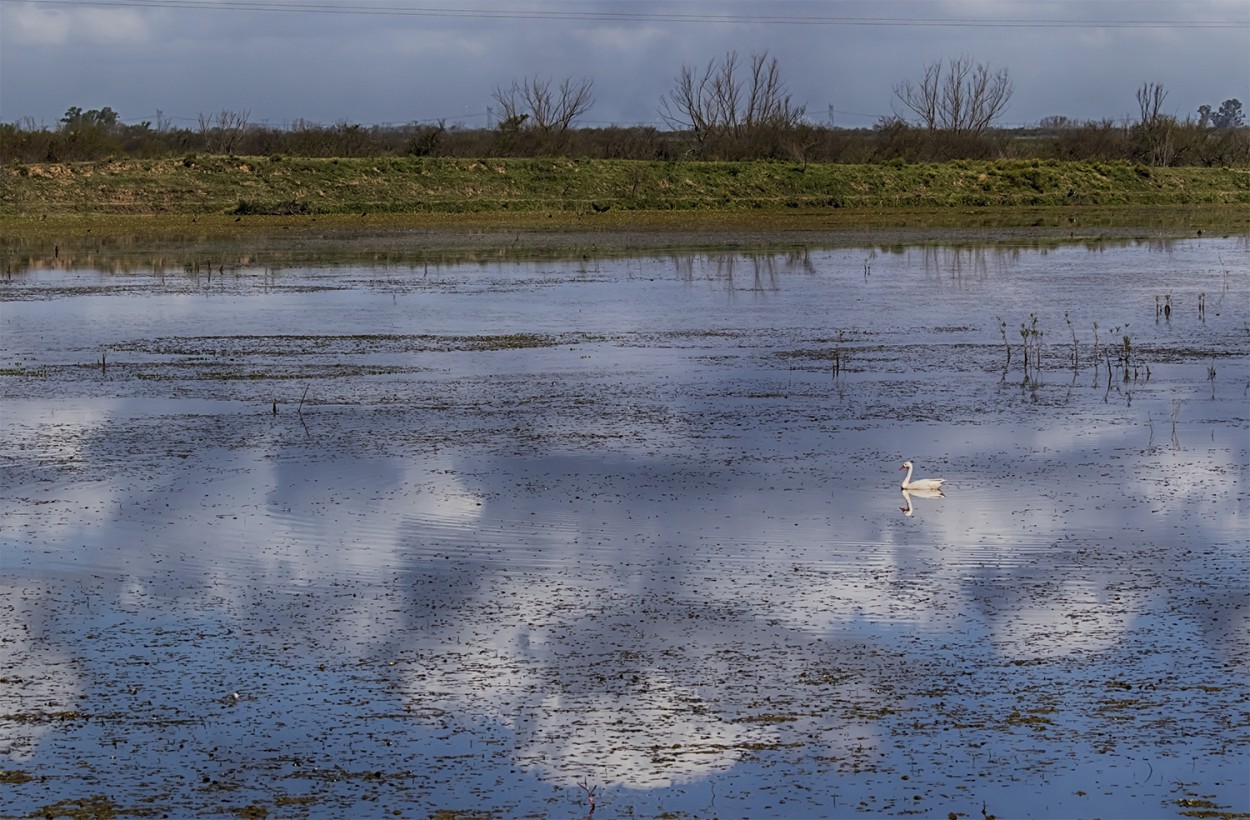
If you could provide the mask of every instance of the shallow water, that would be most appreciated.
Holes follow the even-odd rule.
[[[101,795],[119,809],[186,814],[259,806],[276,816],[586,815],[592,787],[598,816],[785,817],[891,815],[1170,817],[1199,808],[1250,811],[1250,493],[1250,245],[1239,237],[1056,246],[829,248],[406,268],[337,266],[199,274],[49,270],[9,277],[0,288],[2,447],[0,646],[0,817]],[[903,496],[898,463],[947,478],[945,497]],[[1022,324],[1043,364],[1025,374]]]

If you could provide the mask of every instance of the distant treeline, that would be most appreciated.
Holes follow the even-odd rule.
[[[1223,127],[1202,121],[1155,118],[1133,123],[1108,120],[1076,122],[1054,117],[1033,128],[987,129],[978,133],[913,125],[897,118],[884,119],[871,129],[844,129],[799,122],[768,123],[711,134],[641,126],[553,129],[528,128],[523,118],[510,118],[494,128],[469,128],[447,123],[370,126],[341,122],[331,126],[300,121],[282,129],[250,122],[247,112],[224,111],[210,117],[201,116],[198,127],[174,128],[165,123],[122,123],[110,108],[85,111],[71,107],[55,129],[30,123],[0,123],[0,163],[15,164],[109,160],[116,158],[160,159],[196,154],[309,157],[417,156],[463,158],[547,157],[659,160],[737,160],[770,159],[806,163],[927,162],[953,160],[1026,159],[1077,161],[1126,161],[1156,166],[1250,166],[1250,128],[1241,125]]]

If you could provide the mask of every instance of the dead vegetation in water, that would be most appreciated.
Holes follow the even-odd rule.
[[[359,356],[433,352],[482,351],[549,347],[576,343],[584,338],[575,334],[556,336],[532,333],[468,335],[400,334],[314,334],[168,337],[137,340],[109,346],[114,353],[134,353],[157,356],[180,357],[197,361],[224,358],[314,356],[328,355]]]
[[[1178,810],[1178,815],[1184,817],[1199,818],[1203,820],[1243,820],[1250,817],[1250,812],[1231,809],[1209,798],[1190,792],[1188,796],[1172,801]]]

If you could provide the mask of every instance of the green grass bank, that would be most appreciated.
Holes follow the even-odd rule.
[[[548,159],[341,158],[237,157],[194,155],[178,160],[125,160],[92,163],[16,165],[0,168],[0,218],[88,215],[192,215],[505,214],[602,214],[612,212],[739,212],[746,211],[984,207],[1121,207],[1250,205],[1250,168],[1158,168],[1127,163],[1074,163],[1023,161],[858,165],[757,162],[660,162]]]

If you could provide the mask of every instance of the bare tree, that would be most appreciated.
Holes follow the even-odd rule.
[[[802,123],[806,107],[794,104],[782,79],[778,61],[764,53],[754,54],[745,78],[738,53],[730,51],[721,62],[709,61],[701,73],[690,65],[683,65],[670,93],[661,99],[659,114],[672,127],[691,132],[702,153],[732,150],[750,156],[776,155],[780,148],[780,138]]]
[[[958,134],[981,135],[1003,113],[1014,91],[1014,86],[1006,69],[992,71],[987,64],[975,62],[968,56],[931,63],[925,67],[923,78],[918,86],[909,79],[896,84],[893,90],[897,99],[920,119],[921,124],[930,131],[943,130]]]
[[[550,79],[534,77],[523,79],[520,83],[514,82],[509,88],[497,87],[492,96],[501,106],[500,131],[516,133],[523,127],[535,129],[542,136],[545,149],[554,149],[576,119],[584,114],[594,103],[592,92],[593,82],[584,78],[577,80],[566,78],[554,89]]]
[[[1155,83],[1145,83],[1136,91],[1136,96],[1140,110],[1140,125],[1148,126],[1157,124],[1161,120],[1163,103],[1167,95],[1161,84]]]
[[[247,127],[250,115],[250,110],[234,111],[224,109],[213,117],[202,113],[199,116],[199,129],[207,150],[213,153],[224,154],[232,153]]]
[[[737,77],[739,59],[736,52],[728,52],[720,65],[711,59],[700,74],[693,66],[683,64],[670,94],[661,99],[660,114],[669,125],[676,129],[690,131],[701,150],[706,150],[713,140],[735,132],[739,125],[739,100],[741,84]]]
[[[1175,118],[1164,113],[1163,106],[1167,93],[1160,83],[1145,83],[1135,92],[1140,111],[1140,119],[1135,129],[1139,142],[1139,150],[1141,158],[1153,165],[1160,166],[1170,165],[1177,155],[1175,135],[1177,123]]]
[[[691,131],[698,145],[704,146],[710,138],[717,115],[713,106],[710,86],[713,72],[713,63],[709,62],[707,68],[702,76],[697,77],[693,68],[683,64],[672,92],[661,100],[660,113],[663,119],[674,128]]]
[[[770,127],[792,127],[798,124],[805,112],[805,107],[792,106],[790,97],[782,80],[776,58],[768,58],[766,54],[757,54],[752,57],[750,85],[747,91],[743,124],[748,130],[758,126]]]

